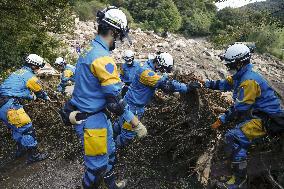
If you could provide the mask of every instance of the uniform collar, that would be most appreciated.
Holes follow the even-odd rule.
[[[31,72],[34,73],[34,72],[31,68],[27,66],[23,66],[22,68]]]
[[[251,64],[249,64],[245,66],[233,76],[234,79],[238,79],[242,77],[247,71],[251,71],[253,68],[253,64],[249,63]]]
[[[153,69],[151,70],[155,70],[154,63],[153,59],[151,59],[147,61],[148,65]]]
[[[95,44],[95,42],[99,43],[103,48],[109,51],[109,45],[107,45],[107,44],[103,38],[100,36],[98,34],[92,42],[93,47]]]

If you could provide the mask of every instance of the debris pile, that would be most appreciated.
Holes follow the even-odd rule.
[[[186,95],[170,95],[158,91],[152,103],[148,106],[142,121],[148,127],[149,135],[143,139],[130,144],[126,149],[118,150],[118,162],[115,170],[118,177],[129,179],[129,188],[137,189],[168,188],[203,188],[206,184],[210,185],[213,180],[219,176],[220,168],[224,165],[218,165],[218,162],[223,162],[223,134],[226,130],[235,125],[227,125],[217,132],[210,129],[210,124],[214,122],[218,115],[231,105],[231,94],[211,91],[206,89],[201,89]],[[49,93],[52,99],[58,101],[53,103],[46,103],[42,101],[32,102],[24,102],[27,111],[32,118],[40,145],[40,149],[48,151],[51,155],[50,159],[31,166],[25,166],[24,159],[14,160],[12,153],[15,149],[15,144],[8,129],[4,125],[0,125],[0,185],[4,188],[81,188],[81,176],[84,169],[82,162],[81,145],[72,127],[64,126],[59,117],[58,110],[67,99],[53,92],[59,82],[58,77],[45,77],[46,83],[44,87]],[[130,47],[126,44],[120,44],[119,50],[115,50],[112,55],[121,64],[123,51],[131,47],[136,53],[136,57],[140,60],[146,60],[149,53],[160,51],[167,51],[175,57],[175,79],[185,82],[198,78],[220,79],[227,75],[227,71],[217,57],[222,52],[214,49],[205,39],[188,39],[172,33],[168,38],[163,38],[151,31],[145,32],[137,29],[131,32],[134,45]],[[273,179],[280,180],[284,178],[283,171],[283,166],[275,161],[276,156],[279,163],[283,162],[280,155],[272,155],[278,150],[279,138],[269,138],[263,139],[267,142],[254,146],[250,152],[256,157],[252,162],[249,174],[251,175],[249,183],[256,188],[266,188],[273,185]],[[253,58],[256,68],[269,78],[278,89],[283,92],[284,70],[282,62],[271,57],[254,54]],[[63,39],[71,46],[66,50],[71,53],[75,53],[75,44],[89,43],[85,39],[92,39],[91,32],[95,32],[93,23],[83,23],[77,19],[75,32],[73,36],[66,35]],[[252,174],[257,164],[264,162],[259,174]]]

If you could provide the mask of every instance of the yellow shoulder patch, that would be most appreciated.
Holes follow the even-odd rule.
[[[242,89],[244,94],[243,95],[243,99],[240,101],[247,104],[252,104],[256,101],[254,100],[261,95],[261,89],[258,83],[254,80],[247,80],[243,82],[242,82],[240,86],[240,89]]]
[[[114,59],[108,56],[104,56],[106,57],[101,57],[93,61],[93,62],[91,65],[91,71],[94,75],[96,77],[100,80],[102,86],[106,86],[110,85],[115,84],[121,81],[119,77],[119,75],[117,67],[115,63]]]
[[[38,92],[38,91],[42,90],[42,88],[40,84],[39,85],[39,81],[38,78],[34,76],[34,77],[31,78],[27,81],[26,86],[27,88],[34,92]]]
[[[145,70],[145,72],[144,70],[140,76],[140,82],[145,85],[153,87],[156,85],[161,78],[162,77],[158,75],[158,74],[151,70]]]
[[[75,74],[70,70],[65,70],[63,73],[63,74],[65,78],[69,78],[73,76]]]

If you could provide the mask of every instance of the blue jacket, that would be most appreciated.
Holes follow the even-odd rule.
[[[119,75],[117,67],[114,60],[110,55],[109,48],[108,46],[100,36],[97,36],[91,43],[91,45],[81,54],[79,58],[76,66],[75,85],[71,103],[77,107],[79,111],[91,113],[100,111],[106,108],[107,102],[107,97],[111,96],[113,97],[117,97],[120,95],[122,84]],[[131,112],[125,110],[124,115],[128,121],[132,120],[134,116]]]
[[[68,81],[70,81],[74,82],[75,80],[75,75],[76,67],[72,65],[68,64],[65,67],[61,76],[61,81],[58,87],[58,90],[61,91],[65,90],[65,88],[67,84]]]
[[[31,68],[25,66],[20,69],[14,72],[1,84],[0,89],[0,96],[17,97],[17,98],[30,99],[30,100],[34,99],[33,93],[34,94],[39,98],[47,99],[48,98],[47,93],[43,90],[39,80],[35,75]]]
[[[100,36],[97,36],[86,49],[80,56],[77,62],[76,68],[75,83],[74,91],[72,96],[71,103],[77,107],[79,111],[84,112],[90,112],[88,113],[97,112],[103,110],[106,106],[106,95],[110,94],[115,96],[119,94],[121,89],[121,83],[116,65],[114,59],[110,56],[109,47]]]
[[[135,74],[139,67],[140,63],[139,61],[134,60],[133,65],[130,66],[126,64],[127,63],[122,64],[120,71],[120,77],[122,81],[123,82],[129,85],[131,84],[134,78]]]
[[[209,88],[224,91],[233,91],[234,106],[230,109],[228,113],[221,116],[220,118],[223,123],[227,122],[229,117],[236,112],[244,112],[250,110],[258,110],[266,113],[270,115],[280,113],[282,112],[280,101],[275,92],[264,78],[258,73],[253,70],[253,64],[248,64],[233,76],[228,78],[224,80],[212,81],[206,81],[206,87]]]
[[[125,96],[126,102],[130,105],[134,105],[138,107],[143,107],[147,105],[151,100],[153,96],[156,89],[159,88],[163,90],[165,90],[169,92],[179,92],[186,93],[188,90],[186,85],[182,83],[180,83],[174,80],[169,80],[168,76],[164,75],[160,75],[154,71],[154,67],[153,60],[149,60],[144,63],[146,64],[141,64],[138,68],[133,80],[133,81],[128,90]]]

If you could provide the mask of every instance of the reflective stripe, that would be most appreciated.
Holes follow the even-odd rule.
[[[142,72],[140,76],[140,82],[145,85],[153,87],[156,86],[156,85],[161,78],[161,76],[151,70],[146,70]]]
[[[69,78],[73,76],[75,74],[70,70],[65,70],[63,74],[65,78]]]
[[[40,92],[38,91],[42,90],[42,88],[40,84],[39,85],[39,81],[37,77],[33,77],[31,78],[27,81],[26,86],[27,88],[34,92]]]
[[[243,125],[242,125],[241,129],[242,131],[249,140],[252,140],[256,138],[264,136],[266,133],[263,127],[261,119],[253,119],[247,122]]]
[[[230,76],[229,75],[226,79],[226,81],[227,81],[229,85],[233,85],[234,83],[233,78]]]
[[[126,130],[133,131],[134,129],[132,125],[132,124],[129,123],[125,121],[122,126],[122,128]]]
[[[116,65],[114,59],[108,56],[104,56],[104,57],[99,58],[94,61],[93,62],[91,65],[91,71],[94,75],[96,77],[100,80],[102,86],[106,86],[118,83],[121,81],[119,77],[118,70]]]

